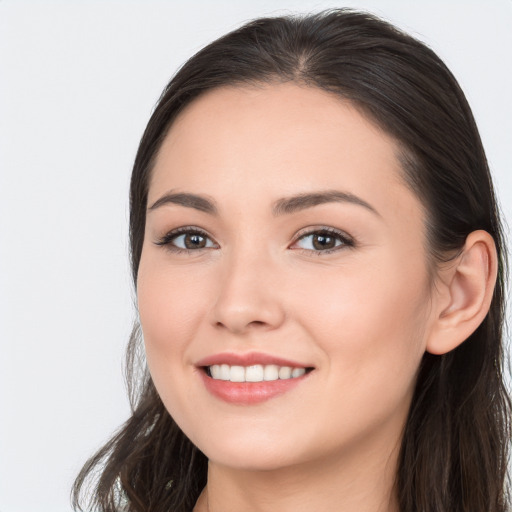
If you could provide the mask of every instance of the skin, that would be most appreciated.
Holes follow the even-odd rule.
[[[227,87],[208,92],[188,106],[173,124],[158,154],[150,183],[148,201],[150,207],[169,191],[202,195],[215,202],[217,215],[171,202],[149,210],[137,284],[139,309],[150,373],[164,404],[182,430],[209,458],[208,484],[194,510],[214,512],[327,510],[369,512],[397,511],[393,488],[398,449],[421,359],[439,328],[439,310],[452,314],[449,286],[434,287],[429,277],[422,205],[402,180],[395,141],[362,115],[353,105],[318,89],[289,84],[276,84],[257,87]],[[256,405],[229,404],[211,395],[205,387],[196,363],[202,358],[223,352],[246,353],[256,351],[301,362],[315,369],[293,390]],[[272,214],[273,202],[294,195],[334,189],[359,197],[372,208],[345,201],[329,202],[278,216]],[[200,227],[209,241],[205,248],[176,253],[168,236],[166,245],[158,244],[170,231],[187,226]],[[336,238],[337,250],[327,253],[312,247],[312,237],[299,237],[324,228],[339,230],[353,242],[346,244]],[[476,255],[473,259],[489,271],[489,258]],[[468,288],[460,277],[461,291]]]

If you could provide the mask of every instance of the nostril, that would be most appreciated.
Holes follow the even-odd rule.
[[[211,317],[212,323],[216,328],[223,328],[233,333],[242,334],[252,330],[262,331],[265,329],[276,329],[283,323],[285,316],[282,303],[276,299],[263,299],[250,292],[245,292],[246,295],[242,297],[236,296],[225,296],[218,300],[212,309]]]
[[[230,330],[240,331],[244,331],[248,328],[254,327],[255,328],[263,328],[269,325],[267,322],[255,320],[246,324],[244,323],[240,326],[234,324],[234,322],[231,323],[227,322],[217,321],[215,324],[216,327],[222,328],[226,328]]]

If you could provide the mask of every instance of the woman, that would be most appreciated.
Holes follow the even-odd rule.
[[[419,42],[371,15],[340,9],[311,16],[259,19],[208,45],[187,62],[167,86],[141,140],[132,175],[130,228],[133,277],[136,285],[141,328],[134,328],[127,359],[132,372],[133,415],[119,432],[83,469],[74,487],[75,507],[85,478],[101,467],[93,501],[98,510],[227,512],[259,510],[415,511],[508,511],[506,485],[510,403],[502,377],[502,334],[504,299],[505,249],[489,170],[471,111],[455,79],[435,54]],[[149,372],[141,376],[134,372],[143,336]]]

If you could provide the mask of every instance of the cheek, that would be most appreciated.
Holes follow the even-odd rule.
[[[187,420],[190,415],[189,407],[195,400],[188,383],[191,377],[192,367],[187,354],[205,312],[204,306],[207,301],[207,294],[203,285],[204,279],[187,279],[183,269],[175,268],[150,255],[145,259],[143,254],[137,280],[137,297],[140,320],[144,341],[147,364],[154,384],[167,410],[172,411],[174,420],[180,424],[187,424]]]
[[[420,276],[413,273],[406,278],[401,271],[391,274],[389,266],[386,273],[370,272],[344,279],[344,287],[333,286],[322,307],[314,299],[309,302],[309,323],[304,325],[308,331],[317,333],[316,341],[326,355],[328,370],[325,376],[324,388],[330,390],[329,396],[332,401],[327,405],[334,430],[343,428],[357,436],[387,425],[394,425],[393,430],[399,431],[407,414],[415,385],[418,368],[424,353],[426,320],[425,307],[428,294]]]
[[[314,276],[303,284],[310,291],[300,307],[309,314],[302,316],[304,328],[309,331],[326,354],[333,371],[344,383],[361,382],[359,389],[368,391],[372,386],[376,392],[381,385],[409,390],[412,384],[425,349],[430,291],[426,271],[421,265],[410,261],[397,262],[396,258],[390,257],[387,261],[383,259],[377,264],[359,269],[355,267],[332,274],[328,286],[320,286]]]
[[[204,316],[205,312],[203,305],[207,302],[207,293],[202,279],[184,279],[182,269],[163,264],[158,259],[142,256],[137,283],[137,295],[139,315],[145,342],[148,364],[153,375],[153,369],[158,372],[158,368],[184,359],[186,348],[199,324],[199,319]]]

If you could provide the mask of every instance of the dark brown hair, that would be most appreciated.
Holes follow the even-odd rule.
[[[498,278],[490,310],[482,324],[460,347],[444,355],[424,354],[402,442],[395,487],[402,512],[505,512],[508,508],[507,462],[510,437],[510,402],[503,380],[503,352],[504,292],[506,269],[504,242],[490,174],[476,124],[464,95],[452,74],[434,52],[417,40],[370,14],[340,8],[312,15],[257,19],[206,46],[185,64],[166,87],[144,132],[133,168],[130,196],[130,229],[133,278],[136,282],[144,235],[148,183],[154,159],[169,128],[180,111],[206,91],[226,85],[291,82],[319,88],[350,101],[398,141],[405,180],[424,205],[427,218],[427,244],[433,267],[462,247],[468,234],[477,229],[487,230],[495,239],[499,260]],[[206,482],[207,460],[187,438],[165,409],[145,368],[137,325],[128,345],[127,364],[132,416],[100,451],[87,462],[75,483],[72,502],[77,509],[87,481],[93,486],[90,506],[103,512],[190,512]]]

